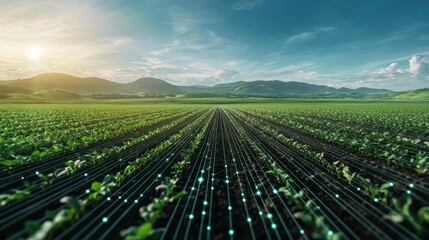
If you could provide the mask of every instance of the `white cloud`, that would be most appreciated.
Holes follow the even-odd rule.
[[[133,42],[133,39],[130,38],[126,36],[117,36],[109,40],[111,46],[119,48],[121,47],[125,47],[129,45]]]
[[[298,42],[308,41],[316,38],[317,36],[318,35],[322,33],[328,33],[333,31],[336,29],[333,27],[321,27],[323,28],[319,28],[315,29],[312,31],[303,32],[292,36],[286,39],[286,43],[288,44]]]
[[[223,83],[228,83],[236,81],[235,77],[239,74],[239,72],[234,70],[228,69],[217,69],[215,73],[202,79],[202,81],[201,83],[205,85],[213,85]]]
[[[238,2],[237,2],[231,7],[233,10],[240,11],[247,10],[251,10],[262,5],[263,4],[263,0],[242,0]]]
[[[378,74],[383,75],[395,76],[400,75],[405,73],[405,70],[399,68],[398,63],[394,62],[396,63],[391,63],[388,67],[381,69],[378,72]]]
[[[408,71],[416,78],[420,79],[424,79],[429,77],[429,67],[428,60],[425,56],[421,55],[414,55],[409,61],[409,66]]]

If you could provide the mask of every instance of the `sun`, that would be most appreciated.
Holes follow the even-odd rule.
[[[34,61],[39,61],[41,59],[42,55],[42,48],[39,46],[35,46],[35,45],[33,46],[29,46],[27,49],[27,55],[29,59],[29,60]]]

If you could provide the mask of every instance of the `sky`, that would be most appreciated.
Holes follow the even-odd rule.
[[[47,72],[62,72],[82,77],[99,77],[118,82],[130,82],[142,77],[157,77],[177,85],[211,85],[239,81],[267,80],[297,81],[336,87],[366,87],[405,90],[429,87],[429,0],[362,0],[358,1],[342,0],[159,0],[61,0],[16,0],[12,1],[0,0],[0,79],[5,80],[24,78]]]

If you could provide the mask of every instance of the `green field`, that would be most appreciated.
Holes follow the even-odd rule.
[[[223,238],[237,236],[254,239],[287,236],[292,239],[390,239],[424,239],[429,233],[429,104],[423,101],[349,100],[320,100],[269,98],[208,98],[196,95],[167,98],[109,99],[98,100],[68,97],[67,102],[37,99],[3,101],[0,105],[0,237],[14,239],[95,239],[111,237],[122,239]],[[66,97],[60,92],[39,92],[62,100]]]

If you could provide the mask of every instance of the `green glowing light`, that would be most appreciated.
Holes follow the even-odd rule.
[[[207,226],[207,230],[210,231],[211,230],[211,226]]]
[[[189,219],[193,219],[194,217],[193,213],[192,215],[191,213],[189,216]]]
[[[229,235],[233,235],[234,234],[234,230],[230,229],[232,230],[229,230]]]
[[[413,188],[414,186],[413,182],[412,184],[411,182],[409,185],[410,188]]]
[[[274,230],[277,226],[275,223],[272,223],[271,226]]]
[[[267,216],[268,218],[272,218],[272,214],[270,213],[268,213]]]
[[[333,235],[333,231],[329,230],[328,232],[328,236],[332,236]]]
[[[247,218],[247,222],[251,223],[249,222],[251,222],[251,218]]]
[[[103,223],[105,223],[109,220],[108,219],[107,217],[103,217],[102,220]]]
[[[301,232],[299,233],[303,235],[305,232],[302,228],[300,231]]]

